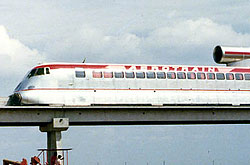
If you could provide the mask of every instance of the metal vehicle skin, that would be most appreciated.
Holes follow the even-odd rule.
[[[36,66],[29,72],[15,90],[13,95],[11,95],[9,101],[11,105],[59,105],[80,106],[103,105],[250,105],[250,67],[231,67],[209,66],[193,66],[161,65],[100,64],[70,63],[49,63]]]

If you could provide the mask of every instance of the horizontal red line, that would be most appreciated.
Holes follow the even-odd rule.
[[[129,91],[127,90],[132,90],[137,91],[135,90],[141,91],[139,90],[152,91],[250,91],[250,90],[224,90],[208,89],[108,89],[102,88],[100,89],[96,88],[98,89],[92,88],[37,88],[35,89],[29,89],[21,90],[22,91],[42,90],[124,90]],[[18,92],[20,92],[19,90]]]
[[[250,69],[248,68],[235,68],[230,71],[231,72],[244,73],[249,73],[250,71]],[[226,73],[225,71],[224,73]]]
[[[51,69],[59,69],[63,68],[70,69],[80,67],[78,68],[93,69],[104,69],[109,65],[94,65],[78,64],[50,64],[46,65],[43,65],[35,67],[35,69],[39,68],[43,68],[48,67]]]
[[[183,66],[179,65],[181,66],[175,66],[173,69],[173,66],[155,66],[154,70],[150,70],[152,69],[153,66],[148,66],[147,67],[147,72],[148,71],[156,71],[162,72],[160,71],[175,72],[181,71],[183,72],[187,72],[187,70],[190,72],[198,72],[213,73],[222,72],[220,73],[237,72],[250,72],[250,68],[235,68],[237,67],[229,68],[219,68],[212,66]],[[47,65],[43,65],[35,67],[35,69],[40,68],[44,68],[48,67],[51,69],[71,69],[80,68],[87,69],[91,69],[95,70],[96,69],[100,69],[104,70],[108,68],[108,66],[114,67],[112,66],[114,65],[101,65],[103,64],[98,65],[76,64],[45,64]],[[125,71],[132,67],[132,65],[129,67],[125,65],[115,65],[117,66],[125,68]],[[239,53],[248,53],[250,56],[250,52],[225,52],[228,53],[235,53],[236,55]],[[227,69],[228,71],[226,72],[222,70],[221,72],[220,69]],[[137,70],[129,70],[136,72],[136,71],[140,71],[140,68],[139,70],[135,69]],[[210,69],[215,70],[213,71],[209,71]],[[143,67],[141,66],[136,66],[139,67]],[[115,68],[112,69],[115,71]],[[119,71],[121,69],[120,67]],[[150,69],[148,69],[148,68],[152,68]],[[231,72],[230,70],[231,68]]]
[[[230,51],[226,51],[225,54],[229,54],[238,55],[250,55],[250,52],[236,52]]]

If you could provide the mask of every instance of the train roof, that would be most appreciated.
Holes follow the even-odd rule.
[[[192,71],[196,72],[200,71],[207,72],[250,72],[250,67],[238,67],[218,66],[205,66],[185,65],[168,65],[148,64],[115,64],[95,63],[63,63],[57,62],[55,63],[46,63],[40,64],[34,67],[35,68],[43,68],[47,67],[51,69],[71,69],[76,68],[93,69],[122,70],[138,70],[159,71]]]

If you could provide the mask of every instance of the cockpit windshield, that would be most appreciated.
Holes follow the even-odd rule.
[[[30,78],[34,76],[38,76],[48,74],[50,74],[49,68],[38,68],[36,69],[32,69],[31,71],[27,76],[27,78]]]

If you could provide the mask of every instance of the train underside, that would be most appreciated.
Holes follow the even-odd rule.
[[[37,91],[28,91],[20,93],[16,93],[10,96],[8,103],[8,105],[13,105],[17,106],[22,105],[50,105],[73,106],[87,106],[110,105],[123,105],[132,106],[136,105],[147,106],[151,105],[152,106],[179,105],[245,105],[250,105],[249,103],[250,97],[249,92],[245,91],[210,91],[188,90],[183,89],[175,90],[111,90],[106,90],[90,90],[86,91],[72,90],[44,91],[45,90]]]

